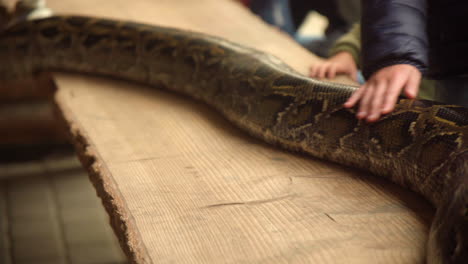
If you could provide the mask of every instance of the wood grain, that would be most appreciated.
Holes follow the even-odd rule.
[[[136,263],[410,263],[420,263],[424,259],[426,235],[432,215],[431,207],[413,194],[371,175],[307,157],[278,150],[244,134],[206,106],[182,97],[150,88],[121,81],[67,74],[56,74],[58,88],[56,103],[69,128],[81,159],[86,168],[112,219],[112,224],[129,258]],[[284,34],[266,25],[236,2],[227,0],[131,1],[117,0],[81,1],[50,0],[49,5],[58,12],[89,14],[110,17],[116,17],[207,32],[275,54],[304,74],[310,64],[316,62],[317,58],[300,47]]]

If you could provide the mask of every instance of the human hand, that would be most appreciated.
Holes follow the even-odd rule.
[[[338,53],[321,63],[316,64],[311,66],[309,70],[309,76],[317,78],[327,78],[331,79],[335,77],[339,73],[348,75],[351,79],[357,82],[357,66],[352,56],[349,52],[343,51]]]
[[[383,68],[373,74],[366,83],[353,93],[353,95],[345,102],[344,106],[351,109],[359,100],[359,109],[357,115],[357,119],[365,119],[369,122],[374,122],[378,120],[382,114],[390,113],[394,108],[399,95],[403,89],[405,95],[409,98],[415,98],[418,92],[422,74],[416,67],[408,64],[397,64]]]

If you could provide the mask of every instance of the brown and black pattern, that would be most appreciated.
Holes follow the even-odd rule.
[[[427,101],[400,99],[395,111],[374,124],[367,124],[355,119],[355,110],[342,108],[342,103],[354,92],[354,87],[323,82],[303,77],[272,56],[219,38],[198,33],[169,28],[145,25],[130,22],[73,16],[58,16],[39,20],[19,23],[0,32],[0,82],[15,79],[31,73],[54,70],[90,73],[135,81],[176,91],[203,101],[215,108],[228,119],[249,133],[266,141],[284,148],[298,151],[343,164],[368,170],[413,190],[427,198],[438,210],[431,229],[427,261],[431,263],[467,263],[468,257],[468,109],[456,106]]]

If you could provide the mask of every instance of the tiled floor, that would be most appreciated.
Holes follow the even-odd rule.
[[[57,263],[96,264],[127,263],[109,224],[107,215],[86,174],[72,152],[62,149],[57,153],[31,161],[13,162],[1,162],[0,167],[0,263],[5,264],[28,263],[35,263],[53,264]]]

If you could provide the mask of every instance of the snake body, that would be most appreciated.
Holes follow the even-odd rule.
[[[468,109],[429,101],[400,99],[394,111],[375,123],[368,124],[355,119],[355,109],[346,109],[341,106],[356,88],[350,86],[328,83],[302,76],[271,55],[215,37],[199,33],[122,21],[76,16],[55,16],[48,18],[17,23],[0,33],[0,81],[11,80],[36,72],[58,70],[105,75],[165,88],[191,96],[212,106],[229,120],[252,135],[274,145],[353,167],[368,170],[420,194],[430,201],[437,209],[430,231],[426,260],[430,263],[468,263]]]

